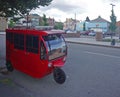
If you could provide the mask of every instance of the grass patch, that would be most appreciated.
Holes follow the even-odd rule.
[[[101,41],[106,42],[111,42],[113,40],[111,39],[104,39]],[[116,39],[115,42],[120,43],[120,40],[118,39]]]
[[[5,79],[0,79],[0,83],[9,85],[13,85],[13,81],[12,80],[8,78],[3,78]]]
[[[104,39],[101,41],[106,42],[111,42],[113,40],[111,39]]]

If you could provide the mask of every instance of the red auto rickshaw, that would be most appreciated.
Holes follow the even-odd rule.
[[[64,32],[55,30],[45,30],[37,29],[15,28],[10,28],[6,30],[6,64],[8,71],[12,71],[15,69],[25,73],[35,78],[41,78],[53,72],[54,79],[57,83],[61,84],[65,82],[66,78],[66,76],[64,72],[61,68],[65,63],[67,55],[67,46],[63,36]]]

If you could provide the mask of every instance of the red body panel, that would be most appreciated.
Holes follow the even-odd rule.
[[[6,61],[10,61],[13,67],[18,70],[27,74],[35,78],[39,78],[43,77],[48,74],[52,72],[55,66],[56,67],[61,67],[63,66],[65,62],[64,63],[63,58],[66,56],[63,56],[59,58],[49,61],[50,60],[41,60],[40,58],[40,44],[39,46],[39,53],[37,54],[32,53],[28,52],[26,52],[26,49],[22,50],[16,49],[14,48],[14,44],[13,44],[6,40]],[[57,33],[61,34],[64,32],[50,31],[43,31],[33,30],[29,30],[25,29],[27,30],[15,29],[8,29],[7,28],[6,33],[21,33],[25,35],[35,35],[39,36],[39,45],[41,40],[42,42],[43,41],[44,43],[43,39],[41,39],[43,35],[44,36],[50,34],[57,34]],[[52,66],[50,67],[47,65],[50,63],[52,63]],[[23,46],[26,47],[26,45]],[[48,51],[45,52],[48,53]]]

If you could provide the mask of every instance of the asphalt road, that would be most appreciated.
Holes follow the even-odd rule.
[[[16,70],[8,75],[4,75],[8,78],[12,80],[15,85],[21,89],[21,90],[30,95],[30,97],[120,97],[120,53],[120,49],[110,48],[103,47],[91,46],[76,44],[70,44],[69,42],[68,47],[68,56],[67,61],[63,69],[66,73],[67,77],[67,79],[65,83],[61,85],[57,84],[53,79],[53,78],[52,74],[45,77],[41,79],[35,79],[31,77]],[[4,56],[4,50],[6,49],[2,49],[3,53],[2,56]],[[1,48],[1,44],[0,46]]]

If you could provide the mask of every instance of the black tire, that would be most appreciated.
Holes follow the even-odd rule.
[[[11,63],[12,62],[7,61],[9,62],[6,62],[6,66],[8,71],[12,72],[14,69]]]
[[[60,84],[63,84],[65,82],[66,78],[65,72],[61,69],[59,68],[55,68],[53,72],[53,76],[55,81]]]

